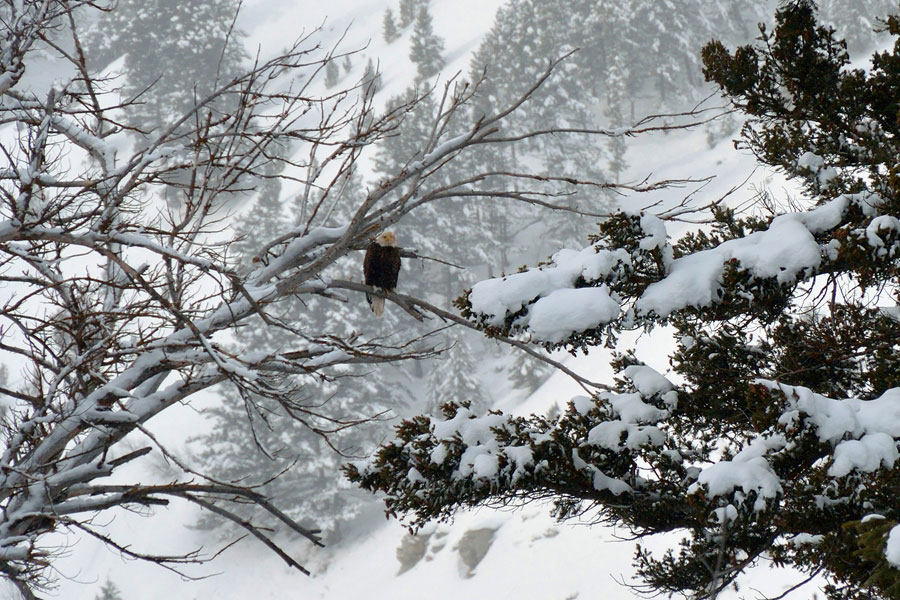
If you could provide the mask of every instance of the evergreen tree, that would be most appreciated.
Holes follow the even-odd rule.
[[[627,68],[620,57],[616,56],[612,59],[607,76],[607,87],[605,115],[609,120],[608,127],[619,128],[626,125],[624,111],[626,104],[626,98],[625,89],[627,77]],[[627,168],[625,157],[627,146],[625,136],[615,136],[610,138],[607,145],[608,155],[608,171],[618,184],[620,176]]]
[[[400,34],[395,23],[392,9],[388,8],[385,11],[383,21],[383,37],[386,43],[390,44],[398,38]]]
[[[438,74],[445,64],[442,54],[444,49],[444,42],[434,31],[432,18],[426,4],[418,8],[411,41],[410,59],[416,66],[416,82],[425,81]]]
[[[461,507],[555,498],[555,516],[568,519],[596,509],[596,519],[625,527],[637,537],[675,531],[685,534],[678,547],[656,556],[639,546],[634,562],[650,593],[714,599],[761,557],[827,578],[826,594],[831,599],[900,598],[900,469],[900,420],[896,419],[900,382],[900,188],[896,162],[900,147],[896,91],[900,86],[900,16],[888,19],[889,32],[898,38],[891,50],[873,54],[870,72],[851,68],[845,43],[818,22],[812,0],[792,0],[777,10],[774,31],[763,27],[760,42],[730,51],[718,40],[703,48],[704,73],[746,117],[741,143],[763,164],[783,171],[800,186],[805,200],[765,214],[739,214],[723,205],[713,210],[714,226],[670,239],[665,222],[651,214],[619,214],[604,222],[583,252],[561,252],[537,268],[475,285],[458,303],[464,314],[491,334],[523,334],[548,348],[576,350],[612,342],[624,330],[673,326],[676,340],[669,359],[677,378],[666,378],[628,351],[615,357],[616,386],[572,401],[563,415],[515,417],[492,412],[482,417],[465,404],[448,403],[439,418],[417,417],[397,427],[397,440],[383,446],[369,465],[345,467],[351,479],[367,489],[385,492],[389,514],[409,517],[414,528],[430,520],[448,518]]]
[[[280,178],[285,168],[285,162],[292,149],[287,145],[278,145],[273,148],[273,160],[267,164],[264,171],[265,177],[257,188],[258,194],[250,203],[249,209],[243,213],[235,226],[235,241],[231,244],[236,256],[242,260],[244,268],[251,269],[255,266],[248,261],[258,253],[264,241],[272,236],[286,234],[290,228],[291,220],[285,213],[286,204],[282,196],[282,186]]]
[[[325,67],[325,76],[324,83],[327,88],[332,88],[337,85],[340,79],[340,70],[336,60],[329,60]]]
[[[655,96],[665,110],[676,110],[686,102],[694,100],[698,91],[704,95],[708,93],[700,84],[699,45],[714,32],[701,25],[706,23],[705,16],[710,9],[710,3],[693,0],[630,0],[630,14],[635,32],[625,40],[633,45],[628,56],[636,61],[629,64],[639,75],[649,81]],[[719,30],[716,34],[721,36],[723,32]]]
[[[353,68],[353,62],[350,54],[347,54],[344,58],[343,62],[343,66],[345,73],[350,73]]]
[[[565,3],[534,0],[512,0],[498,10],[494,25],[482,44],[484,51],[478,50],[475,66],[489,65],[499,79],[514,86],[551,59],[555,59],[568,50],[579,49],[570,60],[577,77],[559,77],[560,85],[577,100],[586,95],[600,100],[605,93],[610,61],[618,56],[627,66],[626,95],[629,102],[646,103],[649,109],[656,110],[664,100],[671,108],[685,108],[680,104],[686,101],[691,105],[709,92],[702,84],[698,56],[701,43],[714,35],[730,43],[745,43],[752,38],[756,23],[765,16],[766,0],[754,0],[739,3],[711,2],[704,0],[625,0],[617,2],[599,2],[588,0],[574,0]]]
[[[549,61],[558,58],[563,52],[587,44],[599,54],[576,52],[565,63],[564,70],[578,73],[578,77],[570,77],[561,71],[535,94],[535,101],[525,106],[516,121],[520,128],[531,122],[540,122],[561,127],[596,129],[606,125],[597,119],[596,108],[604,103],[603,69],[598,67],[605,59],[601,51],[606,23],[595,2],[550,3],[533,0],[519,0],[498,10],[494,26],[474,56],[470,77],[475,81],[485,77],[480,87],[477,109],[488,113],[491,106],[518,96],[539,74]],[[604,142],[581,135],[568,135],[536,139],[504,153],[494,148],[492,157],[480,156],[481,163],[495,165],[498,171],[515,171],[523,161],[534,161],[543,165],[543,171],[548,178],[569,177],[599,181],[609,181],[602,167],[607,161]],[[530,253],[522,257],[519,249],[539,248],[542,252],[554,247],[576,243],[582,238],[581,230],[590,223],[571,212],[559,211],[552,213],[518,207],[514,214],[486,215],[489,219],[496,217],[505,230],[506,260],[492,266],[492,272],[503,271],[539,257]],[[602,211],[608,198],[585,195],[579,190],[557,180],[549,179],[544,184],[528,182],[527,188],[547,194],[548,199],[562,208]]]
[[[523,56],[515,51],[509,52],[506,43],[510,39],[505,36],[511,29],[516,13],[507,5],[498,10],[493,27],[474,54],[469,78],[480,83],[473,110],[473,119],[490,113],[495,103],[511,98],[523,88],[519,87],[521,71],[526,66],[517,61]],[[492,234],[482,247],[489,258],[485,262],[492,275],[503,273],[521,264],[520,256],[526,251],[528,244],[520,235],[536,217],[535,212],[526,206],[518,206],[514,212],[502,203],[491,202],[479,205],[476,217],[479,221],[492,224]],[[508,148],[474,152],[472,160],[489,167],[496,172],[511,172],[515,170],[524,149],[511,144]]]
[[[513,387],[527,395],[535,392],[553,373],[553,367],[544,362],[537,360],[523,352],[513,350],[511,363],[506,374]]]
[[[438,407],[444,403],[448,397],[463,399],[481,410],[489,408],[488,398],[484,392],[478,370],[479,365],[476,357],[484,353],[479,351],[483,342],[466,332],[457,332],[454,336],[445,336],[444,343],[453,349],[443,356],[431,361],[427,378],[427,401],[425,412],[437,414]]]
[[[123,600],[120,592],[116,585],[108,577],[105,583],[96,597],[96,600]]]
[[[836,30],[837,35],[846,41],[851,52],[869,51],[879,40],[874,31],[882,28],[879,22],[884,16],[897,9],[897,3],[893,0],[826,0],[820,3],[820,18],[823,23],[833,26]]]
[[[399,28],[404,29],[414,22],[416,18],[418,9],[422,1],[423,0],[400,0],[399,9]]]
[[[123,96],[139,96],[143,105],[140,110],[128,112],[131,124],[145,131],[154,130],[190,109],[198,99],[207,95],[217,82],[230,80],[238,70],[246,55],[240,42],[243,34],[231,28],[239,4],[234,0],[119,0],[116,10],[108,11],[89,28],[84,40],[86,52],[92,62],[88,67],[101,68],[124,55],[123,71],[127,74],[123,87]]]
[[[366,67],[362,77],[362,82],[364,87],[371,87],[373,91],[378,91],[382,85],[382,78],[380,70],[377,69],[372,59],[370,57],[367,61]]]

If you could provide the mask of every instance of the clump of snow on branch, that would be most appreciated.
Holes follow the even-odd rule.
[[[780,284],[792,284],[815,274],[825,259],[834,253],[834,247],[818,242],[816,237],[839,225],[844,214],[851,206],[857,206],[867,215],[875,212],[870,201],[861,195],[842,195],[810,210],[781,215],[773,219],[766,229],[724,242],[715,247],[674,258],[665,223],[653,215],[643,214],[639,224],[645,235],[639,242],[637,253],[661,250],[666,272],[663,278],[648,285],[639,296],[628,301],[610,288],[639,258],[620,248],[608,249],[596,244],[580,250],[567,249],[556,253],[549,264],[512,275],[486,280],[474,285],[468,297],[473,316],[484,325],[528,332],[535,341],[558,343],[577,333],[603,326],[627,315],[667,317],[676,311],[691,307],[707,307],[722,299],[723,272],[730,265],[737,266],[755,278],[773,280]],[[865,233],[873,246],[884,245],[878,235],[879,231],[900,229],[895,219],[876,217]]]
[[[891,565],[897,568],[900,568],[900,525],[893,527],[889,533],[884,553],[887,560]]]
[[[516,325],[530,330],[537,340],[558,342],[572,334],[615,319],[619,312],[619,304],[606,287],[592,288],[575,288],[579,280],[591,282],[607,276],[622,265],[630,262],[630,255],[622,249],[611,251],[590,246],[579,251],[564,249],[555,254],[551,265],[500,278],[478,282],[468,296],[474,311],[479,314],[487,325],[501,327],[508,313],[515,313],[531,303],[529,313],[517,320]]]
[[[433,464],[443,464],[447,456],[447,445],[458,437],[466,447],[453,477],[460,478],[472,477],[477,480],[487,480],[495,478],[500,470],[499,456],[504,456],[506,464],[511,465],[513,469],[512,480],[516,480],[523,474],[526,467],[533,465],[533,455],[531,449],[525,446],[500,445],[492,429],[504,427],[505,421],[504,416],[492,414],[477,418],[468,408],[462,406],[452,418],[434,423],[433,432],[435,439],[443,442],[436,445],[430,457]]]
[[[608,287],[604,285],[596,288],[559,289],[536,301],[531,307],[528,328],[536,339],[556,343],[561,342],[575,332],[581,332],[594,327],[601,323],[608,323],[619,315],[620,305],[610,294]]]
[[[461,446],[462,450],[451,476],[456,480],[470,478],[482,484],[507,476],[514,483],[530,471],[538,469],[534,457],[535,449],[544,444],[554,444],[552,436],[540,431],[531,431],[528,445],[507,443],[501,440],[514,437],[515,428],[505,415],[493,413],[478,417],[468,407],[458,407],[453,415],[446,419],[431,421],[431,436],[436,443],[427,458],[432,465],[445,465],[453,447]],[[573,399],[572,404],[577,415],[599,409],[608,419],[590,430],[580,444],[580,448],[595,446],[615,451],[625,448],[634,449],[643,446],[663,447],[667,435],[656,425],[669,416],[671,410],[657,407],[645,400],[658,396],[669,409],[675,406],[677,398],[672,384],[652,368],[644,366],[630,366],[622,373],[633,383],[637,391],[633,393],[603,393],[594,398],[580,397]],[[571,454],[573,467],[590,475],[595,490],[607,490],[616,495],[631,491],[629,483],[608,476],[583,458],[576,447]],[[419,471],[407,475],[408,483],[413,484],[421,481]],[[364,470],[372,469],[371,463],[361,463]]]
[[[769,438],[757,438],[731,460],[724,460],[714,464],[701,471],[696,482],[688,489],[689,493],[695,493],[705,489],[707,495],[714,497],[729,496],[739,489],[744,493],[755,492],[756,498],[753,508],[760,511],[766,507],[766,500],[775,499],[782,491],[780,479],[764,456],[768,451],[774,449],[782,449],[787,442],[782,435]],[[743,499],[743,494],[737,498],[739,502]]]
[[[826,166],[824,158],[811,151],[808,151],[800,156],[797,164],[800,169],[807,169],[815,175],[820,186],[826,186],[838,176],[838,170],[833,167]]]
[[[897,446],[900,439],[900,388],[892,388],[876,399],[862,400],[857,398],[833,399],[814,392],[807,388],[760,379],[756,383],[784,395],[786,403],[778,422],[780,427],[792,432],[801,427],[810,429],[820,441],[834,447],[827,475],[840,479],[855,471],[867,473],[883,468],[892,468],[900,456]],[[787,448],[789,444],[784,434],[770,432],[759,436],[729,460],[722,460],[702,470],[688,492],[693,493],[702,491],[712,497],[728,497],[740,490],[741,498],[751,491],[756,493],[754,510],[761,510],[766,507],[765,500],[775,499],[782,491],[780,479],[771,466],[768,457]]]
[[[460,460],[458,469],[455,475],[460,478],[472,476],[476,479],[489,479],[496,476],[499,470],[498,455],[503,451],[490,428],[502,426],[504,419],[501,415],[491,414],[477,418],[472,418],[472,413],[466,408],[461,408],[453,418],[434,424],[434,437],[439,440],[451,439],[458,435],[467,448]],[[441,450],[432,453],[432,461],[438,464],[442,463],[445,456]]]
[[[775,218],[766,230],[753,233],[744,237],[727,241],[711,249],[694,253],[674,260],[669,267],[665,278],[648,286],[635,303],[637,313],[654,313],[663,317],[690,306],[703,307],[711,305],[719,296],[725,266],[733,260],[755,277],[774,280],[785,285],[797,281],[804,272],[811,273],[821,264],[824,250],[813,236],[837,226],[849,204],[849,198],[842,196],[809,211],[782,215]]]
[[[637,388],[637,393],[602,393],[598,396],[609,405],[614,419],[603,421],[589,431],[586,444],[596,445],[611,450],[629,449],[634,450],[646,445],[661,447],[665,440],[665,434],[656,424],[670,416],[669,410],[661,409],[643,400],[659,395],[669,409],[674,408],[677,402],[677,395],[672,384],[654,369],[643,365],[634,365],[626,368],[622,373]]]
[[[829,476],[841,477],[855,470],[871,472],[883,466],[891,468],[900,456],[897,449],[897,441],[900,437],[900,389],[893,387],[877,398],[870,400],[851,398],[837,400],[829,398],[800,386],[793,386],[767,381],[760,381],[763,385],[783,392],[788,400],[788,405],[779,422],[787,426],[794,426],[801,417],[804,422],[814,428],[820,441],[832,444],[835,448],[833,463],[829,469]]]

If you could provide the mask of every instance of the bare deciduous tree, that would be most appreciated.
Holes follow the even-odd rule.
[[[302,313],[290,319],[272,317],[277,303],[292,296],[317,295],[345,301],[345,294],[380,293],[357,283],[329,280],[329,267],[423,205],[451,196],[476,201],[505,199],[550,204],[553,198],[520,189],[533,176],[523,173],[472,173],[465,180],[428,186],[439,170],[467,149],[488,144],[507,144],[555,131],[504,134],[502,120],[523,103],[551,71],[514,102],[450,135],[451,116],[462,120],[477,85],[453,84],[444,88],[427,143],[401,171],[373,185],[346,222],[331,222],[337,184],[356,168],[364,150],[395,131],[409,104],[378,115],[366,84],[320,98],[311,92],[328,64],[344,55],[320,51],[306,37],[272,59],[256,61],[240,78],[218,82],[213,92],[164,131],[135,131],[123,117],[141,98],[120,98],[112,81],[88,72],[73,12],[93,9],[92,3],[57,0],[7,0],[0,9],[4,38],[0,45],[0,152],[5,163],[0,172],[0,346],[4,364],[24,365],[22,378],[0,385],[5,400],[0,488],[0,571],[29,599],[46,584],[54,553],[41,542],[49,532],[67,530],[94,536],[125,554],[177,569],[180,564],[205,560],[199,553],[175,556],[145,555],[91,525],[93,514],[121,507],[153,507],[179,498],[236,522],[298,570],[306,570],[258,526],[229,511],[230,502],[254,503],[313,544],[321,544],[316,532],[291,520],[253,487],[215,480],[174,457],[145,426],[154,416],[220,383],[235,386],[244,398],[248,418],[266,418],[256,398],[274,400],[289,414],[324,436],[359,421],[329,414],[323,399],[302,397],[299,380],[334,376],[333,367],[353,363],[382,363],[428,357],[437,350],[413,339],[389,344],[362,336],[336,338],[306,329]],[[230,257],[223,210],[237,195],[246,194],[272,173],[294,182],[305,199],[300,227],[260,247],[249,270]],[[276,353],[230,348],[228,332],[251,321],[292,332],[299,344]],[[107,478],[120,467],[156,453],[176,463],[186,477],[176,482],[111,484]],[[29,59],[39,49],[68,63],[75,76],[39,94],[26,84]],[[389,293],[388,298],[413,317],[455,318],[416,298]],[[122,445],[131,433],[145,444]]]

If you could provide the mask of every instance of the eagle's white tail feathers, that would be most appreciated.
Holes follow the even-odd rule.
[[[381,317],[384,311],[385,299],[382,297],[376,296],[372,296],[371,301],[372,309],[376,317]]]

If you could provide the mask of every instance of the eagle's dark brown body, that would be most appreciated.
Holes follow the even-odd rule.
[[[393,291],[397,286],[401,262],[400,250],[397,246],[393,233],[385,232],[367,247],[363,266],[366,285],[381,288],[386,291]],[[384,298],[372,296],[368,293],[366,297],[377,317],[382,315],[384,306]]]

